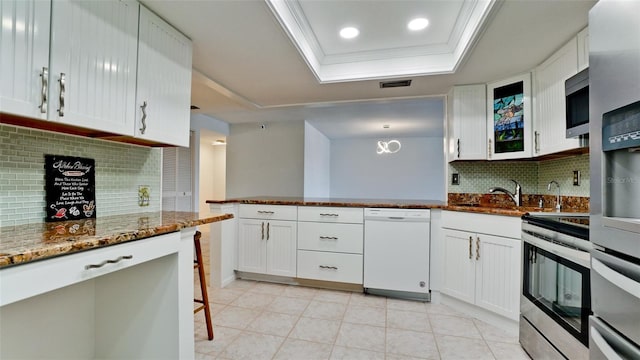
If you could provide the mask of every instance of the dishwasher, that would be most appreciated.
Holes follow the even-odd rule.
[[[430,232],[430,209],[404,209],[366,208],[364,212],[365,220],[364,232],[364,277],[363,281],[365,292],[397,297],[425,300],[430,301],[429,282]]]

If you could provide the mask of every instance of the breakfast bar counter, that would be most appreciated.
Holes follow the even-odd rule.
[[[210,214],[202,215],[190,212],[174,212],[162,211],[156,212],[142,213],[99,217],[95,219],[30,224],[4,227],[0,228],[0,268],[70,254],[77,252],[151,237],[159,235],[178,231],[182,229],[220,221],[232,218],[232,214]]]

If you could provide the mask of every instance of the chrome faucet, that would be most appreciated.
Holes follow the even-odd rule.
[[[516,185],[515,190],[513,193],[503,188],[499,187],[493,187],[489,189],[490,194],[491,193],[498,192],[502,192],[510,196],[513,201],[515,202],[516,206],[521,206],[522,204],[522,198],[521,185],[516,181],[512,179],[511,179],[515,184]]]
[[[561,210],[561,205],[560,190],[560,186],[558,182],[554,180],[553,180],[549,182],[548,187],[548,191],[552,190],[551,189],[551,185],[554,184],[557,186],[557,196],[555,210],[558,212],[562,211]]]

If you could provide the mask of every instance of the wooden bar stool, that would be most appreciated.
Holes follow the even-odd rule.
[[[208,294],[207,290],[204,266],[200,242],[201,235],[201,231],[196,231],[194,235],[194,240],[196,255],[194,262],[194,269],[198,269],[202,299],[194,299],[195,302],[203,304],[195,309],[194,310],[194,314],[204,309],[208,335],[208,340],[213,340],[214,336],[213,328],[211,318],[210,305],[208,299]]]

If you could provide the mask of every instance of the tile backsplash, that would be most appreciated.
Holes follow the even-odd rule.
[[[98,216],[157,211],[161,211],[161,188],[162,154],[160,149],[111,142],[4,125],[0,125],[0,227],[42,222],[45,216],[45,187],[44,154],[51,154],[85,157],[95,159],[96,169],[96,209]],[[139,185],[147,185],[151,188],[149,206],[138,207],[138,193]]]
[[[511,161],[454,162],[449,164],[449,176],[447,188],[448,193],[488,193],[488,188],[498,186],[513,191],[515,185],[508,179],[514,179],[520,183],[524,194],[534,194],[551,195],[557,193],[554,185],[550,191],[546,190],[548,183],[552,180],[556,180],[560,185],[561,195],[589,197],[589,155],[579,155],[571,157],[553,160],[547,160],[538,162],[530,161],[523,162]],[[573,186],[573,170],[579,170],[581,174],[581,182],[579,186]],[[451,185],[451,173],[459,173],[460,185]]]
[[[488,193],[488,189],[492,187],[503,187],[513,192],[514,184],[508,179],[513,179],[517,181],[521,184],[523,193],[530,193],[538,190],[538,168],[536,163],[528,162],[494,161],[495,162],[482,161],[484,162],[455,162],[449,164],[448,192],[455,193]],[[451,180],[450,178],[452,173],[458,173],[460,185],[451,185]]]

